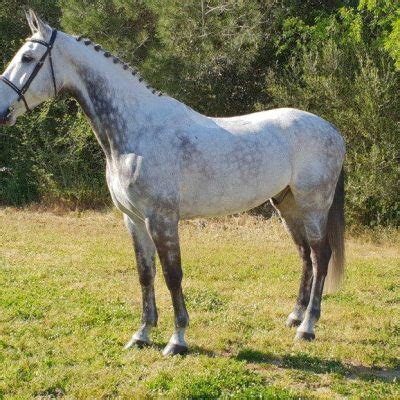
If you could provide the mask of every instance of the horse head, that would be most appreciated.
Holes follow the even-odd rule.
[[[0,78],[0,125],[14,125],[17,117],[32,109],[51,97],[57,95],[57,88],[60,83],[56,81],[57,73],[54,67],[52,56],[53,48],[57,34],[57,31],[53,29],[39,18],[30,8],[26,13],[26,17],[32,34],[17,52]]]

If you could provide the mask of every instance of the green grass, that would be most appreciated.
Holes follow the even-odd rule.
[[[184,269],[184,286],[191,322],[187,337],[192,351],[185,357],[163,358],[160,351],[172,333],[172,306],[160,272],[157,276],[156,286],[160,325],[153,331],[154,347],[124,351],[123,346],[140,323],[140,290],[130,240],[117,213],[68,213],[64,215],[2,209],[0,216],[0,398],[140,398],[264,398],[279,399],[312,398],[400,398],[399,378],[400,293],[398,232],[376,242],[367,236],[347,240],[347,273],[342,291],[324,298],[322,316],[317,328],[317,340],[312,343],[293,343],[294,331],[284,326],[286,317],[293,307],[298,287],[300,264],[294,247],[278,221],[262,221],[246,216],[201,222],[197,221],[181,223],[181,235]]]

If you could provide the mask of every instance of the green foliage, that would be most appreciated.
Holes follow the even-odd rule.
[[[369,18],[368,29],[370,33],[378,33],[377,45],[383,45],[395,62],[396,68],[400,70],[400,7],[398,2],[391,0],[361,0],[358,9],[362,11],[367,9]]]
[[[2,132],[4,149],[0,154],[6,166],[0,174],[0,198],[2,202],[10,204],[20,205],[36,199],[40,199],[47,204],[56,203],[62,203],[70,208],[95,207],[104,206],[107,202],[107,194],[104,185],[104,164],[103,157],[85,118],[78,109],[77,104],[71,100],[63,100],[58,102],[47,102],[37,111],[29,116],[23,118],[15,127],[6,129]]]
[[[71,33],[82,33],[118,54],[125,60],[136,64],[150,83],[205,114],[223,116],[236,115],[274,107],[293,106],[319,114],[336,125],[347,140],[347,213],[353,223],[368,225],[400,225],[399,188],[399,131],[400,3],[389,0],[272,1],[246,0],[193,0],[182,2],[175,0],[148,0],[144,1],[112,0],[81,1],[77,0],[40,1],[28,2],[53,25]],[[109,202],[105,187],[103,158],[82,113],[73,101],[64,100],[55,104],[51,103],[21,120],[15,128],[2,129],[0,145],[0,204],[23,204],[33,201],[62,202],[73,207],[95,207]],[[19,1],[0,1],[0,43],[5,59],[9,59],[29,32]]]
[[[291,60],[282,77],[270,76],[268,89],[276,105],[286,105],[311,111],[325,118],[335,124],[345,136],[347,145],[347,205],[348,215],[352,222],[370,226],[379,224],[388,225],[400,222],[400,209],[399,166],[398,162],[400,143],[400,130],[396,118],[400,105],[398,96],[399,90],[399,78],[394,71],[391,62],[384,56],[374,61],[364,49],[353,50],[349,56],[347,49],[341,49],[332,41],[327,41],[323,49],[303,52],[300,62],[297,57]],[[348,65],[353,65],[349,71]]]
[[[255,65],[259,65],[260,48],[265,47],[263,27],[265,20],[258,1],[243,1],[231,0],[222,2],[208,1],[195,1],[179,2],[175,0],[150,2],[154,11],[159,16],[156,33],[160,43],[152,49],[150,56],[143,65],[144,72],[156,85],[197,109],[210,115],[229,115],[251,111],[255,98],[263,98],[262,83],[254,78]],[[248,76],[251,71],[254,76]]]
[[[105,47],[120,55],[120,57],[128,62],[139,63],[147,57],[148,50],[153,46],[156,40],[155,31],[156,18],[143,1],[138,1],[134,2],[127,0],[98,0],[92,1],[70,0],[61,0],[59,1],[62,12],[61,24],[63,29],[71,33],[82,34],[100,43]]]

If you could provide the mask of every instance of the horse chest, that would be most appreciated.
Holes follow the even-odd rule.
[[[122,155],[110,161],[107,159],[107,182],[114,204],[123,212],[129,214],[135,213],[145,217],[148,213],[155,209],[177,207],[178,191],[178,186],[175,180],[171,178],[172,174],[164,163],[157,162],[153,157],[147,156],[145,163],[143,157],[132,153],[130,154]]]
[[[130,154],[126,155],[123,155],[111,161],[107,160],[107,166],[106,170],[107,182],[113,201],[117,208],[126,213],[132,210],[136,211],[141,209],[141,197],[138,188],[139,184],[138,182],[141,172],[142,158],[135,154]]]

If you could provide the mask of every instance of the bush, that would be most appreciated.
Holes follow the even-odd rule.
[[[110,203],[104,183],[104,160],[98,145],[86,119],[74,100],[62,100],[56,103],[47,102],[31,115],[24,117],[15,127],[4,129],[4,150],[0,152],[4,163],[3,170],[0,174],[0,199],[3,204],[21,205],[34,201],[40,200],[46,204],[60,203],[69,208],[89,208],[100,207]]]
[[[396,120],[396,114],[400,108],[399,87],[399,78],[394,70],[392,61],[384,54],[379,55],[373,60],[364,48],[340,49],[332,40],[319,50],[304,51],[300,60],[293,58],[281,78],[271,73],[267,81],[267,88],[275,105],[295,107],[313,112],[335,124],[345,137],[347,146],[346,172],[347,176],[347,214],[352,223],[367,225],[398,225],[400,220],[399,161],[400,135],[400,127]]]

